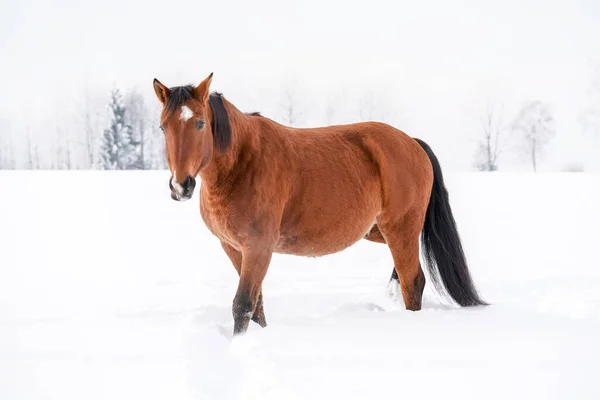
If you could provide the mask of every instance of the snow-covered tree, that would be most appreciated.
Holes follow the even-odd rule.
[[[118,164],[117,159],[118,157],[117,152],[117,148],[116,139],[114,133],[109,129],[104,131],[101,143],[100,150],[100,165],[101,169],[106,170],[113,170],[117,169]]]
[[[110,111],[112,115],[109,129],[104,130],[99,152],[101,161],[100,162],[101,169],[108,170],[113,170],[118,169],[118,160],[117,131],[121,129],[122,123],[118,122],[122,120],[120,109],[117,96],[118,94],[118,90],[113,92],[111,98]]]
[[[522,108],[514,122],[513,127],[514,131],[520,134],[521,142],[524,153],[531,161],[533,166],[533,170],[537,171],[537,162],[545,145],[554,137],[555,133],[554,119],[549,105],[540,101],[530,101]]]
[[[124,105],[122,96],[119,90],[115,88],[111,95],[111,101],[109,106],[111,116],[109,128],[105,130],[103,135],[100,152],[101,162],[102,169],[139,169],[143,168],[139,151],[140,142],[134,139],[132,133],[132,128],[127,121],[126,116],[127,109]]]

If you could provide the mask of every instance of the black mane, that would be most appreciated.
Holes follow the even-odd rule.
[[[231,144],[231,128],[228,116],[221,93],[214,92],[209,95],[208,102],[212,112],[212,117],[211,128],[215,147],[222,151],[226,150]],[[168,117],[178,108],[182,106],[189,100],[194,98],[194,91],[195,87],[192,85],[188,85],[170,88],[170,92],[165,107]]]
[[[213,137],[215,147],[223,151],[229,147],[231,143],[231,128],[228,116],[221,93],[214,92],[210,94],[208,102],[211,108],[213,116],[211,126]]]

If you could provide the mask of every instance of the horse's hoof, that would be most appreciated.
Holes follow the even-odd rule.
[[[253,315],[252,320],[253,321],[263,328],[265,328],[267,325],[266,320],[264,316],[258,317]]]

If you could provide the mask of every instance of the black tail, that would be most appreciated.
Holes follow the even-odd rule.
[[[431,278],[437,291],[442,295],[449,294],[454,301],[464,307],[468,306],[487,305],[479,296],[474,285],[467,266],[466,259],[453,215],[450,206],[447,189],[444,184],[442,172],[439,162],[429,145],[419,139],[415,139],[426,152],[432,164],[434,177],[432,191],[422,232],[422,245],[425,261]]]

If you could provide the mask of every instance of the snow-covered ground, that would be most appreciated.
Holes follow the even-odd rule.
[[[318,259],[275,255],[263,287],[268,328],[251,324],[248,335],[232,339],[231,306],[238,275],[199,217],[197,194],[191,202],[177,203],[170,199],[166,172],[0,172],[0,400],[235,399],[600,399],[600,207],[600,174],[446,174],[452,203],[476,285],[492,306],[481,309],[451,309],[440,302],[428,285],[423,311],[410,313],[386,294],[393,263],[386,246],[363,241],[341,253]]]

